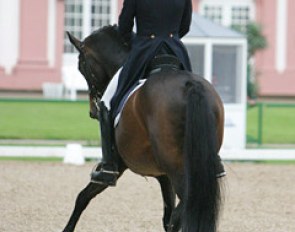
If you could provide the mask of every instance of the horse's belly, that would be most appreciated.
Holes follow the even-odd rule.
[[[120,154],[122,158],[125,163],[130,170],[138,174],[146,176],[156,176],[163,175],[164,171],[159,167],[150,151],[149,152],[149,149],[139,152],[138,150],[135,152],[131,151],[127,153],[124,152]]]

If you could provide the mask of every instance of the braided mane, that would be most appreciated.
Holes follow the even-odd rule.
[[[85,40],[85,43],[91,43],[97,41],[101,38],[104,39],[107,37],[111,38],[118,42],[118,43],[123,45],[124,43],[123,37],[121,35],[118,30],[118,26],[115,24],[113,25],[108,25],[98,29],[98,30],[93,31]]]

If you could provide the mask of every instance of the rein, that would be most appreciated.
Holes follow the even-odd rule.
[[[83,63],[85,69],[85,73],[87,77],[87,79],[90,83],[89,84],[89,90],[88,90],[90,97],[91,95],[91,100],[94,104],[97,109],[98,110],[99,110],[99,106],[98,104],[100,101],[103,95],[103,92],[97,90],[97,89],[94,83],[91,83],[91,80],[96,78],[96,77],[90,65],[86,60],[85,57],[82,62],[82,65]],[[90,77],[92,78],[89,78]]]
[[[84,50],[85,45],[83,43],[81,46],[81,51],[83,51],[83,57],[82,62],[81,62],[85,71],[85,79],[87,80],[89,88],[88,92],[91,97],[91,100],[95,105],[97,109],[98,110],[99,110],[99,106],[98,104],[100,101],[103,95],[104,89],[101,91],[98,90],[96,86],[93,82],[92,80],[98,79],[97,78],[92,70],[91,66],[87,60],[84,54],[85,53]]]

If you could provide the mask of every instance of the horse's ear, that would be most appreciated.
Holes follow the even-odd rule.
[[[67,31],[68,32],[66,32],[68,36],[70,41],[75,47],[79,52],[82,52],[81,47],[82,42],[76,38]]]

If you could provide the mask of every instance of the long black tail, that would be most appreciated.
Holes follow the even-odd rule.
[[[205,92],[204,86],[198,82],[193,81],[188,83],[186,121],[186,126],[184,147],[185,159],[184,165],[185,171],[185,189],[184,202],[183,225],[183,232],[215,232],[217,225],[219,209],[221,203],[220,198],[220,190],[219,183],[216,178],[215,165],[218,150],[217,145],[216,120],[212,111],[208,97]]]

